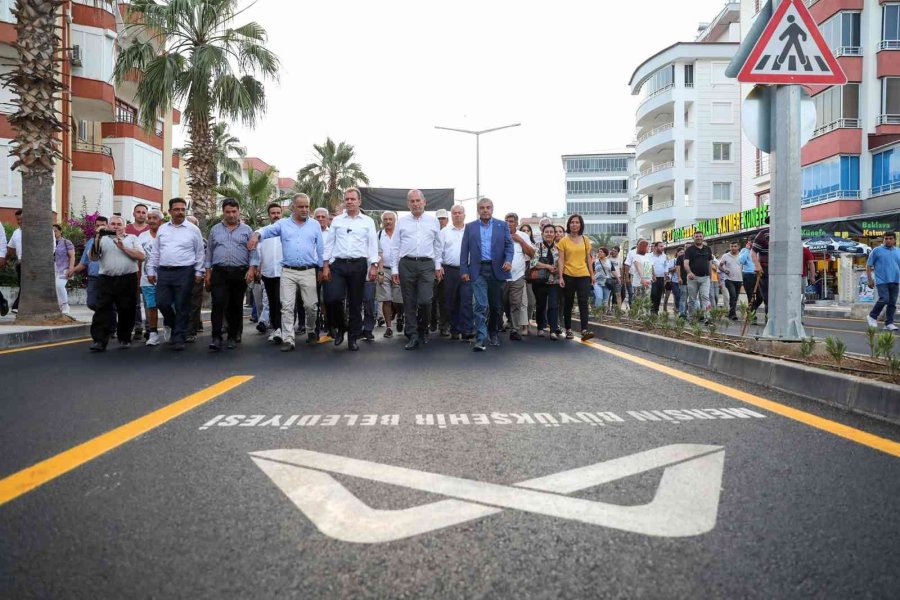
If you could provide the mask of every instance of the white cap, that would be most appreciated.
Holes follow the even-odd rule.
[[[436,211],[436,218],[439,219],[449,219],[449,214],[447,210],[445,209],[440,209]]]

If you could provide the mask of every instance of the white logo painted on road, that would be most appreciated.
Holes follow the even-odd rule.
[[[300,449],[250,452],[253,460],[323,534],[342,541],[358,543],[380,543],[398,540],[513,509],[652,536],[669,537],[695,536],[711,531],[716,524],[725,452],[720,446],[675,444],[526,481],[509,486],[472,480]],[[452,498],[402,510],[378,510],[367,506],[328,473],[355,477],[441,495]],[[571,497],[566,495],[659,468],[665,468],[653,500],[644,505],[626,506]]]

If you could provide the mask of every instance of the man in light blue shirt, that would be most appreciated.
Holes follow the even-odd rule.
[[[299,289],[304,307],[309,344],[318,343],[319,333],[316,328],[318,306],[317,275],[323,265],[324,245],[321,227],[317,220],[309,218],[310,198],[305,194],[300,193],[293,197],[291,210],[292,214],[291,219],[282,219],[255,232],[248,243],[248,248],[254,251],[259,241],[274,237],[280,237],[282,244],[282,272],[280,280],[280,290],[282,329],[281,335],[282,341],[281,352],[287,352],[295,350],[294,333],[294,311],[296,295]]]
[[[749,304],[756,288],[756,282],[757,278],[754,264],[751,256],[752,238],[749,238],[745,244],[745,248],[741,249],[738,258],[738,262],[741,267],[744,291],[748,299]]]
[[[885,328],[891,331],[895,331],[899,328],[894,324],[894,318],[900,285],[900,250],[896,246],[896,233],[889,232],[884,235],[883,244],[872,251],[867,262],[867,268],[868,286],[877,288],[878,300],[867,319],[868,325],[872,327],[877,327],[877,320],[882,310],[886,307]]]

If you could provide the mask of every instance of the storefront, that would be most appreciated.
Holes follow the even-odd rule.
[[[748,210],[733,213],[716,218],[707,219],[693,225],[663,230],[661,240],[666,246],[667,250],[674,250],[678,247],[690,242],[693,238],[695,232],[700,231],[716,256],[728,251],[731,241],[737,241],[743,245],[746,239],[751,238],[761,229],[765,227],[769,214],[769,205],[765,205]]]

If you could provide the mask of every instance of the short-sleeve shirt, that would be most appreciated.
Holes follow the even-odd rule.
[[[689,263],[690,270],[695,276],[700,277],[710,276],[711,271],[710,266],[713,256],[711,249],[705,245],[700,248],[693,244],[686,249],[684,256],[685,261]]]
[[[147,260],[149,257],[156,239],[149,229],[142,233],[137,237],[138,243],[141,247],[145,255],[145,259],[142,266],[140,284],[141,287],[147,287],[154,286],[147,280]]]
[[[110,276],[121,276],[138,272],[138,261],[127,255],[123,250],[119,249],[112,236],[105,236],[100,239],[100,274]],[[136,251],[142,250],[137,237],[127,233],[122,239],[123,248]]]
[[[54,251],[54,259],[55,269],[57,273],[62,273],[69,267],[68,252],[74,252],[74,245],[68,239],[62,238],[57,241]]]
[[[590,252],[591,246],[590,240],[582,235],[582,243],[575,244],[567,234],[557,245],[559,249],[563,251],[565,256],[565,263],[563,266],[563,274],[572,277],[590,277],[590,271],[587,264],[586,258],[586,254]]]
[[[687,282],[687,272],[684,266],[684,255],[682,255],[677,257],[675,261],[675,265],[680,276],[680,281],[683,283]]]
[[[513,239],[514,253],[511,271],[511,281],[516,281],[520,279],[525,275],[526,269],[530,260],[528,256],[525,254],[521,244]],[[511,235],[521,240],[526,244],[533,247],[526,233],[518,231]]]
[[[886,246],[882,245],[875,248],[870,254],[867,265],[873,268],[874,274],[874,278],[876,285],[881,285],[889,283],[900,283],[900,250],[895,246],[889,249]]]
[[[767,228],[759,232],[753,241],[752,248],[758,255],[759,261],[764,271],[768,271],[769,238],[770,230]]]

